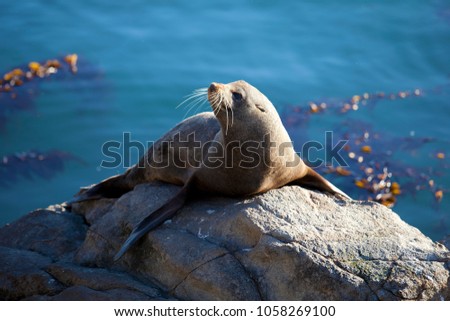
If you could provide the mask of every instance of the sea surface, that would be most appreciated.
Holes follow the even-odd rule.
[[[450,201],[447,192],[450,187],[449,153],[450,131],[450,2],[445,0],[339,1],[154,1],[132,0],[124,2],[110,1],[0,1],[0,12],[2,40],[0,44],[0,70],[1,74],[34,61],[40,62],[74,53],[78,55],[78,73],[66,72],[33,81],[33,95],[22,89],[25,108],[19,108],[9,99],[0,99],[0,159],[9,160],[11,166],[0,173],[0,224],[8,223],[34,209],[66,201],[80,188],[124,171],[123,166],[106,170],[99,165],[105,158],[101,149],[104,143],[112,140],[121,141],[124,132],[131,133],[131,139],[145,143],[156,139],[184,118],[201,110],[175,107],[194,89],[208,86],[212,81],[226,82],[243,79],[260,89],[276,106],[285,122],[295,113],[292,107],[313,101],[345,99],[357,94],[382,92],[387,93],[420,90],[421,96],[394,100],[382,99],[374,106],[341,115],[332,114],[314,115],[306,122],[287,126],[294,141],[307,128],[309,138],[323,140],[323,132],[339,125],[345,119],[356,125],[368,126],[388,137],[424,137],[426,142],[393,161],[405,162],[419,171],[436,173],[433,183],[442,187],[443,198],[437,202],[434,192],[426,190],[400,194],[394,209],[405,221],[415,226],[435,241],[450,233]],[[43,168],[26,159],[32,150],[43,154]],[[14,155],[22,155],[22,163],[11,165]],[[396,147],[387,138],[385,147],[395,151]],[[130,162],[136,161],[138,153],[132,153]],[[49,161],[48,153],[52,151],[55,159]]]

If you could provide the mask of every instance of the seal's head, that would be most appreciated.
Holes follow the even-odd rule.
[[[208,99],[215,114],[221,125],[223,131],[226,135],[231,131],[234,124],[241,126],[247,123],[262,121],[263,124],[270,125],[275,117],[276,121],[280,121],[275,108],[266,96],[253,86],[244,81],[240,80],[227,84],[216,83],[214,82],[208,87]],[[264,130],[264,125],[260,130]]]

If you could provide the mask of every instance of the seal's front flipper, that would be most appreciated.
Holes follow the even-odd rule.
[[[351,200],[349,196],[319,174],[311,168],[308,168],[307,174],[301,178],[295,180],[290,183],[290,185],[299,185],[308,188],[315,189],[321,191],[327,192],[344,199]]]
[[[103,198],[118,198],[132,189],[126,184],[126,180],[124,175],[117,175],[106,179],[99,183],[90,187],[83,189],[68,202],[68,206],[74,203]]]
[[[151,213],[146,217],[134,228],[132,232],[128,238],[122,246],[120,250],[114,257],[114,261],[119,260],[124,253],[142,237],[148,232],[161,224],[175,215],[178,210],[183,206],[187,198],[188,194],[188,190],[189,184],[186,184],[175,196],[155,211]]]

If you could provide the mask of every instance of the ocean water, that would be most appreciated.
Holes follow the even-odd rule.
[[[36,173],[24,174],[25,167],[16,167],[15,177],[4,173],[0,187],[0,224],[11,222],[33,209],[68,200],[79,188],[124,171],[123,167],[106,169],[99,166],[104,157],[100,149],[106,141],[121,140],[123,132],[131,132],[131,139],[143,142],[155,140],[185,117],[187,109],[175,108],[193,89],[208,86],[212,81],[223,82],[245,79],[268,96],[286,120],[291,116],[292,106],[322,99],[346,98],[356,94],[381,92],[392,93],[420,88],[425,94],[415,98],[379,101],[374,107],[339,116],[331,114],[313,116],[307,123],[288,127],[294,141],[307,126],[308,136],[320,140],[324,131],[337,126],[345,117],[356,124],[369,124],[377,131],[392,137],[429,137],[430,142],[397,159],[416,168],[436,168],[435,183],[443,187],[442,202],[436,202],[430,190],[400,196],[394,210],[406,221],[436,240],[450,233],[449,197],[445,194],[450,186],[448,162],[450,107],[449,83],[450,65],[450,3],[444,0],[420,1],[358,1],[354,0],[332,1],[154,1],[132,0],[126,2],[96,1],[0,1],[0,16],[2,23],[0,49],[0,73],[28,63],[75,53],[79,56],[79,72],[74,75],[67,73],[36,82],[35,94],[29,97],[29,108],[20,110],[7,99],[0,100],[0,114],[4,116],[0,126],[0,157],[30,151],[70,153],[71,157],[49,162],[48,168],[33,167]],[[432,157],[438,152],[444,152],[444,160]],[[386,142],[386,148],[395,150],[396,146]]]

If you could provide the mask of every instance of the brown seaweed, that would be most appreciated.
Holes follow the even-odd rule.
[[[435,179],[443,174],[432,167],[422,167],[410,165],[398,159],[405,159],[397,156],[435,141],[430,137],[389,137],[376,132],[371,129],[370,125],[363,122],[352,121],[353,125],[356,123],[360,126],[349,126],[348,122],[343,122],[334,132],[337,136],[348,140],[343,155],[348,167],[332,166],[328,167],[324,166],[317,169],[324,174],[331,174],[338,177],[343,177],[347,190],[358,199],[364,199],[373,200],[390,207],[394,206],[401,195],[412,195],[421,190],[427,190],[434,194],[437,202],[442,199],[445,188],[434,183]],[[441,152],[438,157],[445,157]]]
[[[96,97],[104,94],[105,84],[101,71],[94,65],[89,64],[86,60],[81,60],[81,65],[77,54],[71,54],[55,59],[49,59],[39,62],[33,61],[14,68],[0,75],[0,135],[4,134],[2,131],[4,123],[8,118],[20,112],[33,110],[35,98],[39,95],[39,86],[45,81],[56,81],[64,86],[57,89],[70,90],[77,93],[79,105],[85,108],[91,108],[90,102],[94,103],[96,108],[102,105],[103,97]],[[55,150],[43,152],[32,150],[33,146],[29,146],[31,150],[3,156],[0,155],[0,187],[10,186],[23,179],[50,179],[64,170],[66,163],[72,161],[83,162],[79,158],[68,152],[60,150]],[[92,95],[96,95],[95,100]],[[85,97],[89,101],[84,101]]]
[[[13,97],[17,96],[14,89],[36,79],[49,77],[55,74],[60,70],[68,69],[73,73],[77,73],[77,64],[78,58],[77,54],[71,54],[65,56],[62,63],[59,59],[50,59],[40,63],[33,61],[28,63],[26,67],[17,67],[3,74],[2,79],[0,79],[0,93],[9,93]]]
[[[311,115],[326,113],[343,114],[354,111],[357,111],[363,108],[372,108],[379,102],[383,100],[390,100],[414,98],[421,97],[428,93],[432,93],[442,89],[437,87],[428,90],[424,89],[416,88],[412,90],[405,90],[392,93],[379,92],[371,93],[366,92],[361,94],[356,94],[346,98],[325,98],[303,104],[289,106],[283,113],[283,117],[288,128],[299,124],[303,124],[308,121]]]
[[[3,128],[5,122],[9,116],[19,111],[28,110],[32,110],[34,106],[34,100],[38,93],[38,88],[39,80],[43,80],[48,78],[55,77],[60,74],[69,72],[73,74],[77,72],[77,66],[78,56],[75,54],[70,54],[60,59],[51,59],[41,62],[32,61],[25,65],[16,67],[6,72],[0,74],[0,129]]]
[[[35,99],[39,96],[41,85],[45,83],[55,83],[54,89],[59,91],[64,90],[70,93],[76,93],[77,99],[71,101],[71,105],[76,105],[77,111],[92,110],[105,110],[109,107],[108,100],[110,87],[108,82],[105,78],[103,72],[98,66],[75,54],[70,54],[54,59],[48,59],[40,62],[34,61],[12,68],[8,71],[0,74],[1,79],[0,86],[0,133],[4,130],[6,122],[11,117],[19,112],[28,111],[33,111],[35,108]]]
[[[63,171],[67,162],[72,161],[82,162],[79,158],[70,153],[58,150],[52,150],[44,152],[36,151],[29,151],[17,153],[10,155],[0,156],[0,186],[5,187],[12,185],[21,179],[26,179],[31,180],[36,178],[51,179],[59,173]]]
[[[438,159],[441,163],[436,167],[422,167],[408,164],[402,161],[408,157],[397,157],[403,153],[413,154],[424,146],[437,140],[431,137],[416,137],[413,132],[409,137],[390,137],[385,134],[374,131],[371,124],[351,119],[342,121],[333,131],[334,140],[348,140],[342,152],[346,164],[322,166],[315,169],[324,175],[331,175],[338,180],[339,186],[355,198],[373,200],[392,208],[403,195],[414,195],[419,191],[426,190],[433,194],[437,204],[441,201],[447,191],[446,187],[435,184],[436,178],[442,176],[449,167],[446,158],[445,151],[437,151],[427,157]],[[379,92],[358,94],[344,99],[330,98],[313,101],[300,105],[288,106],[281,115],[295,141],[299,139],[303,142],[307,140],[306,125],[311,117],[331,113],[336,116],[344,115],[350,112],[359,112],[365,108],[373,108],[380,100],[389,100],[419,98],[424,95],[439,94],[446,91],[448,85],[427,89],[418,88],[392,93]]]

